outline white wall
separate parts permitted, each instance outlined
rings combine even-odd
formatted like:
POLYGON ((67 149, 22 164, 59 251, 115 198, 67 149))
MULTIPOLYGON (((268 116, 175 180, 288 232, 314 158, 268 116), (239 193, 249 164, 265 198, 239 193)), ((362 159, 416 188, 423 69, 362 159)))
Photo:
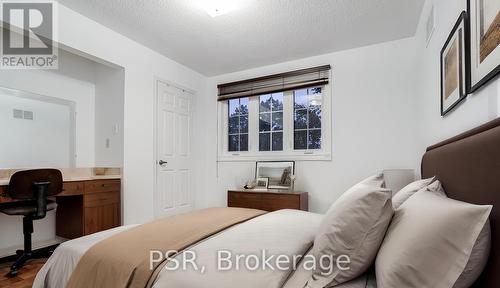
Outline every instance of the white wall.
MULTIPOLYGON (((16 89, 75 102, 76 121, 76 167, 121 167, 123 163, 123 141, 124 73, 123 69, 107 66, 60 49, 59 54, 59 70, 6 70, 0 71, 0 86, 16 89), (106 149, 106 139, 110 139, 110 147, 106 149), (119 126, 116 134, 113 129, 114 124, 119 126)), ((34 165, 39 166, 44 163, 33 161, 34 165)), ((55 165, 61 168, 68 167, 68 165, 55 165)), ((7 164, 0 167, 13 168, 7 164)))
MULTIPOLYGON (((196 98, 204 97, 206 86, 206 78, 200 74, 189 69, 83 16, 59 4, 59 41, 65 49, 85 55, 91 55, 124 68, 124 75, 109 76, 120 78, 125 82, 123 90, 124 100, 124 123, 121 129, 124 141, 123 150, 123 204, 124 224, 145 222, 153 219, 153 192, 155 159, 153 147, 154 76, 165 79, 196 91, 196 98)), ((84 103, 77 102, 77 118, 77 122, 86 127, 76 127, 80 132, 87 131, 77 141, 78 167, 94 167, 96 142, 94 137, 95 119, 95 76, 99 75, 92 65, 81 63, 77 65, 67 64, 82 58, 63 60, 65 52, 60 50, 60 71, 22 70, 0 70, 0 86, 77 101, 87 99, 84 103)), ((22 222, 20 217, 11 217, 0 215, 1 231, 0 238, 0 249, 16 245, 22 245, 22 222)), ((51 211, 46 218, 35 222, 34 242, 53 238, 55 234, 55 214, 51 211)), ((194 123, 202 121, 195 115, 194 123)), ((194 157, 203 152, 196 150, 194 157)), ((195 130, 200 126, 195 123, 195 130)))
MULTIPOLYGON (((197 92, 195 101, 204 97, 206 86, 206 78, 200 74, 181 65, 140 44, 129 39, 90 19, 59 4, 59 42, 71 48, 107 61, 123 67, 125 71, 124 102, 124 129, 123 204, 124 224, 145 222, 153 219, 153 198, 155 163, 153 126, 154 122, 154 76, 165 79, 191 89, 197 92)), ((195 115, 195 129, 201 126, 196 124, 202 121, 195 115)), ((194 158, 201 152, 197 148, 194 158)), ((193 142, 200 142, 197 137, 193 142)), ((200 135, 195 131, 194 135, 200 135)))
POLYGON ((417 149, 415 132, 417 112, 415 108, 417 84, 415 40, 411 38, 350 50, 219 76, 209 79, 210 92, 201 106, 208 108, 203 112, 205 141, 202 142, 206 152, 200 163, 206 172, 203 180, 205 193, 199 197, 198 204, 202 206, 225 205, 227 188, 241 187, 247 179, 253 179, 255 163, 216 162, 217 109, 216 98, 216 84, 320 65, 331 64, 333 73, 332 94, 333 143, 332 147, 333 160, 321 162, 296 162, 297 180, 296 189, 310 192, 310 211, 322 212, 349 187, 358 180, 387 168, 412 168, 418 166, 415 162, 417 149))
POLYGON ((466 9, 466 1, 458 0, 427 0, 422 13, 416 37, 416 48, 418 52, 419 73, 418 84, 418 143, 419 155, 423 154, 427 146, 448 138, 500 116, 500 80, 494 80, 478 92, 468 96, 466 100, 453 111, 444 117, 440 117, 440 52, 446 40, 461 12, 466 9), (426 45, 426 21, 433 4, 435 8, 436 28, 427 48, 426 45))
POLYGON ((123 128, 124 100, 123 96, 124 84, 124 73, 123 69, 116 69, 99 64, 96 68, 95 91, 96 95, 95 100, 95 167, 122 167, 123 163, 123 128))
POLYGON ((94 77, 95 71, 93 62, 84 59, 62 51, 59 53, 60 70, 0 70, 0 86, 47 96, 58 98, 75 102, 76 122, 76 167, 93 167, 95 160, 94 130, 95 112, 95 92, 94 77))
MULTIPOLYGON (((0 86, 47 96, 58 98, 75 102, 76 122, 76 144, 75 150, 77 155, 75 162, 77 167, 94 167, 95 157, 94 123, 95 119, 95 87, 94 80, 95 68, 93 62, 60 50, 59 57, 60 70, 0 70, 0 86)), ((23 241, 22 226, 22 217, 7 216, 0 214, 0 249, 5 249, 9 247, 22 245, 23 241)), ((55 212, 51 210, 44 219, 35 221, 33 240, 35 244, 42 241, 53 239, 55 235, 55 212)), ((1 151, 1 153, 11 153, 8 151, 1 151)))

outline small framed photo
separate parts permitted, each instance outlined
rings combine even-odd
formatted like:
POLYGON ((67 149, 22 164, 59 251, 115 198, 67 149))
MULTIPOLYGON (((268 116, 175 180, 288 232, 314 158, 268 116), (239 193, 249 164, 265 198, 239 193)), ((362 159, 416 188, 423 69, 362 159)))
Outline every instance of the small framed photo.
POLYGON ((256 163, 256 179, 261 177, 265 177, 269 179, 269 183, 268 188, 273 189, 290 190, 292 186, 292 177, 295 173, 295 161, 263 161, 256 163))
POLYGON ((268 189, 269 183, 269 178, 267 177, 260 177, 256 179, 256 184, 255 189, 268 189))
POLYGON ((496 0, 467 0, 467 7, 469 19, 470 43, 470 83, 469 92, 473 93, 495 78, 500 72, 500 1, 496 0))
POLYGON ((466 29, 466 13, 464 10, 461 14, 441 51, 441 116, 445 115, 458 105, 461 101, 465 99, 467 94, 466 90, 467 86, 467 68, 466 57, 468 49, 466 43, 467 36, 466 29))

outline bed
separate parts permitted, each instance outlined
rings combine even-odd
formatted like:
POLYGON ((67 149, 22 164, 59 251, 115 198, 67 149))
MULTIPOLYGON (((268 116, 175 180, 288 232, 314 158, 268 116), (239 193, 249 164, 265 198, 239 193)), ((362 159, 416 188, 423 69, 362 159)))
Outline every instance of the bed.
MULTIPOLYGON (((214 266, 216 254, 212 252, 223 250, 246 255, 261 253, 261 248, 266 247, 268 255, 308 255, 322 215, 313 213, 295 210, 280 210, 250 220, 215 234, 185 249, 196 253, 198 265, 207 267, 203 275, 194 269, 169 271, 162 268, 150 287, 160 288, 161 287, 235 287, 235 283, 242 283, 237 287, 283 287, 288 288, 303 287, 311 275, 310 271, 305 270, 298 259, 296 271, 287 270, 283 271, 270 270, 262 271, 250 271, 244 267, 237 271, 231 271, 231 277, 227 277, 229 272, 217 272, 214 266), (213 286, 206 283, 218 283, 213 286), (278 222, 281 229, 276 229, 278 222)), ((34 283, 33 287, 66 287, 70 277, 84 253, 98 242, 124 231, 137 227, 137 225, 127 225, 72 240, 61 244, 38 273, 34 283)), ((339 288, 376 288, 374 273, 367 273, 339 288)), ((184 254, 179 254, 172 258, 181 262, 184 254)))
MULTIPOLYGON (((500 218, 498 208, 500 204, 500 118, 489 123, 432 146, 428 148, 422 159, 421 172, 423 178, 435 176, 440 180, 450 198, 475 204, 494 205, 490 218, 492 233, 492 246, 489 261, 484 271, 473 287, 495 288, 500 286, 500 252, 498 248, 500 241, 500 233, 497 228, 500 218)), ((196 252, 199 261, 212 264, 215 258, 213 251, 220 249, 230 250, 236 253, 256 253, 264 247, 271 254, 294 254, 307 255, 310 251, 316 230, 321 220, 321 215, 307 212, 291 210, 283 210, 256 217, 209 236, 187 248, 196 252)), ((169 287, 281 287, 290 288, 303 287, 311 274, 299 265, 297 269, 288 269, 284 271, 250 271, 246 270, 226 272, 214 271, 213 265, 208 265, 205 273, 177 270, 175 272, 163 269, 155 275, 149 286, 154 288, 169 287), (210 285, 217 282, 216 286, 210 285)), ((60 245, 38 274, 33 287, 65 287, 67 282, 81 257, 94 245, 111 236, 135 227, 136 226, 125 226, 66 242, 60 245)), ((342 288, 376 288, 375 280, 372 272, 368 272, 357 279, 338 286, 342 288)), ((173 259, 181 260, 184 254, 173 255, 173 259)), ((304 257, 297 260, 298 264, 304 257)), ((170 262, 164 264, 167 268, 170 262)))

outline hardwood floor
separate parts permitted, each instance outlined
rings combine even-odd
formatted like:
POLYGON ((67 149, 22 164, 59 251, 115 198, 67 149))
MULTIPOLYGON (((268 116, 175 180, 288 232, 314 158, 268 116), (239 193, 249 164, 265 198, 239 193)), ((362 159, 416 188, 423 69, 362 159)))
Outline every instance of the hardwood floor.
POLYGON ((37 273, 41 268, 47 259, 34 259, 36 260, 31 260, 19 271, 17 276, 13 278, 6 277, 6 275, 10 270, 10 265, 13 263, 0 263, 0 287, 19 288, 28 288, 32 287, 32 284, 37 273))

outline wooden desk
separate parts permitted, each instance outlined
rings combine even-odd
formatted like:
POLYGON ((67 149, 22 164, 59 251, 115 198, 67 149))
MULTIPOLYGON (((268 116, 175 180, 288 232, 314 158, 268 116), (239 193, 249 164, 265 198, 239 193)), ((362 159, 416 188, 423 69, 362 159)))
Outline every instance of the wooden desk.
MULTIPOLYGON (((56 200, 58 205, 56 211, 56 235, 64 238, 71 239, 116 227, 121 225, 121 179, 107 179, 105 180, 93 180, 70 182, 63 182, 63 192, 56 196, 56 200)), ((0 205, 5 205, 19 201, 11 198, 6 195, 5 186, 0 186, 0 205)))
POLYGON ((228 193, 228 207, 237 207, 258 209, 268 211, 274 211, 282 209, 294 209, 308 211, 308 192, 302 192, 281 191, 273 190, 230 190, 228 193))

